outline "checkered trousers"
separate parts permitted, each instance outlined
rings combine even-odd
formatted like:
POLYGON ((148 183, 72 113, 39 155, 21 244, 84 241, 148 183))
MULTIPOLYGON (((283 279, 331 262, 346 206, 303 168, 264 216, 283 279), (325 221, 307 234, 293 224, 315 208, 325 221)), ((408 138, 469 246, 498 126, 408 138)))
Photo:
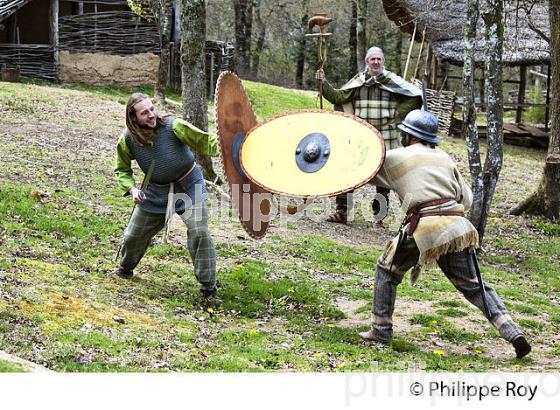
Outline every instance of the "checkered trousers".
POLYGON ((354 101, 354 114, 359 117, 365 120, 379 130, 383 136, 387 150, 400 147, 399 137, 400 133, 397 128, 397 122, 395 118, 397 114, 397 98, 395 94, 384 90, 376 86, 368 86, 364 85, 359 88, 355 94, 354 101))
MULTIPOLYGON (((199 201, 189 208, 180 216, 187 228, 187 244, 193 263, 195 275, 203 290, 213 290, 216 285, 216 260, 214 243, 209 234, 208 225, 208 209, 205 201, 199 201)), ((145 253, 153 237, 163 228, 165 220, 165 214, 158 214, 150 213, 136 207, 129 223, 125 230, 120 267, 131 272, 136 267, 145 253)))
MULTIPOLYGON (((391 267, 383 264, 383 255, 378 261, 375 280, 374 300, 372 312, 372 330, 386 339, 392 337, 393 327, 392 319, 397 292, 397 287, 401 282, 406 271, 412 268, 418 262, 420 254, 414 238, 406 235, 396 252, 391 267)), ((481 289, 476 276, 473 258, 468 249, 460 252, 454 252, 443 255, 437 260, 437 264, 456 289, 460 291, 467 300, 485 314, 481 289)), ((484 283, 485 290, 489 311, 487 318, 498 331, 502 337, 510 342, 523 333, 523 329, 512 319, 503 301, 492 287, 484 283)))

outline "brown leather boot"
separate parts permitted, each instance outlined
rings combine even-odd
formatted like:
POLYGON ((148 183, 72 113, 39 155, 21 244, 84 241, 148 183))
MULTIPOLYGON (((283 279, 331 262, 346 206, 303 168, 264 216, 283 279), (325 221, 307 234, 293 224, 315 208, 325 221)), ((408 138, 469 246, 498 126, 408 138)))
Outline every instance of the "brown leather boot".
POLYGON ((374 342, 387 343, 390 339, 391 338, 384 337, 372 329, 368 330, 370 331, 364 332, 360 332, 359 334, 361 338, 365 341, 370 342, 374 342))
POLYGON ((125 269, 119 268, 107 273, 109 274, 107 275, 113 275, 126 279, 131 279, 133 276, 133 271, 123 270, 125 269))
POLYGON ((515 350, 517 359, 520 359, 524 357, 528 354, 529 354, 532 349, 530 344, 527 341, 524 336, 521 335, 517 337, 512 341, 512 344, 515 350))

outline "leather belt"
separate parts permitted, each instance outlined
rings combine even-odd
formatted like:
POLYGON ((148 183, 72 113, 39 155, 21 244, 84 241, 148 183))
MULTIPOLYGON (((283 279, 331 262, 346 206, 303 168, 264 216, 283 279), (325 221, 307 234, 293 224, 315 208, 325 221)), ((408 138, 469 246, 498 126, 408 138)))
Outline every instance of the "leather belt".
POLYGON ((464 216, 464 212, 460 211, 438 210, 422 212, 419 212, 423 209, 428 208, 433 206, 442 205, 446 203, 452 201, 456 200, 453 198, 444 198, 435 200, 427 201, 410 208, 407 212, 407 214, 403 223, 403 226, 408 224, 408 227, 406 231, 407 235, 411 236, 416 229, 419 222, 420 218, 430 216, 464 216))
POLYGON ((196 165, 196 162, 193 162, 192 166, 183 174, 175 180, 168 183, 160 184, 154 182, 150 182, 151 185, 162 187, 163 186, 167 186, 171 184, 171 183, 175 183, 180 181, 190 174, 194 169, 196 165))

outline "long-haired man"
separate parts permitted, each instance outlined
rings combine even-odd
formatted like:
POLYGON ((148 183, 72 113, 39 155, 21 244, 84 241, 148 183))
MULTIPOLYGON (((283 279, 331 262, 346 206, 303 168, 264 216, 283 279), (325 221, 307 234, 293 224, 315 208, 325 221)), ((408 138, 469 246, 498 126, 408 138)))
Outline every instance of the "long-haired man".
POLYGON ((195 275, 201 286, 202 295, 207 298, 216 295, 216 265, 214 244, 208 230, 208 212, 206 204, 206 191, 202 171, 195 161, 193 151, 204 155, 217 156, 219 152, 216 138, 185 121, 171 116, 165 118, 160 116, 149 97, 141 93, 134 93, 129 98, 126 107, 126 128, 121 134, 118 141, 115 169, 119 185, 125 195, 130 195, 136 206, 124 234, 121 259, 116 274, 123 278, 129 279, 133 277, 133 271, 145 253, 153 237, 163 228, 168 232, 168 224, 173 213, 178 213, 187 227, 188 247, 193 262, 195 275), (136 161, 145 174, 152 170, 145 193, 136 187, 131 166, 132 159, 136 161))

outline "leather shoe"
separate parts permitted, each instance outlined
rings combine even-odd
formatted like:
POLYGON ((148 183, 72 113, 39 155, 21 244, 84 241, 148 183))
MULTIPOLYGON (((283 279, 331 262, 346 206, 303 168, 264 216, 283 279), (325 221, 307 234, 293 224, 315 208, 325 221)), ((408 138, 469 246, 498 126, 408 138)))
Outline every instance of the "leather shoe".
POLYGON ((528 354, 529 354, 532 349, 530 344, 527 341, 524 336, 517 336, 512 342, 512 344, 515 350, 517 359, 520 359, 524 357, 528 354))
POLYGON ((218 297, 217 292, 217 288, 213 288, 215 289, 209 290, 201 289, 201 293, 203 301, 203 303, 208 304, 218 304, 222 303, 222 299, 218 297))
POLYGON ((389 340, 389 338, 381 336, 380 334, 375 331, 371 329, 369 331, 365 332, 360 332, 359 334, 361 338, 365 341, 370 342, 376 342, 387 343, 389 340))
POLYGON ((133 276, 133 271, 129 271, 121 268, 119 268, 112 272, 111 271, 112 274, 120 277, 124 279, 131 279, 133 276))

